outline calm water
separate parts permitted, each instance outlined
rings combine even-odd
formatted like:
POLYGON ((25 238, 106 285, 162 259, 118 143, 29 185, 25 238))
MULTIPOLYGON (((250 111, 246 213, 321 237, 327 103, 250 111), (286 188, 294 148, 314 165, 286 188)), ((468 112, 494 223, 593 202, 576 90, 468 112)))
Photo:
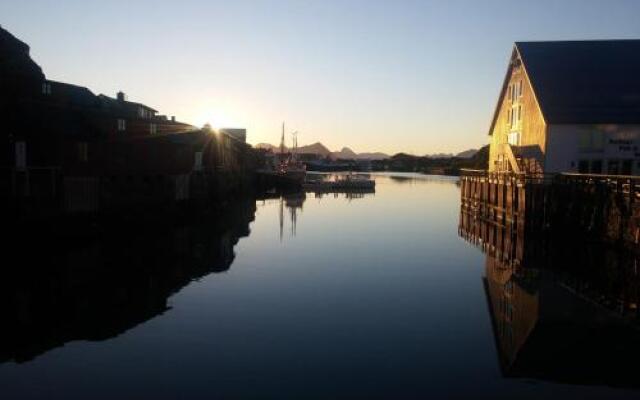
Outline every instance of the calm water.
POLYGON ((554 277, 542 273, 514 275, 496 266, 492 258, 458 236, 459 192, 455 179, 409 175, 395 176, 377 175, 376 193, 357 196, 309 194, 238 204, 226 217, 165 232, 90 242, 64 251, 32 250, 23 254, 33 266, 25 272, 13 265, 1 282, 3 322, 0 349, 0 398, 77 398, 81 399, 166 398, 501 398, 620 398, 640 396, 632 379, 610 380, 605 368, 591 367, 584 375, 566 370, 577 357, 583 366, 610 354, 607 348, 591 356, 610 336, 575 337, 574 330, 597 319, 599 326, 615 326, 629 342, 636 338, 622 317, 610 316, 608 308, 593 304, 554 277))

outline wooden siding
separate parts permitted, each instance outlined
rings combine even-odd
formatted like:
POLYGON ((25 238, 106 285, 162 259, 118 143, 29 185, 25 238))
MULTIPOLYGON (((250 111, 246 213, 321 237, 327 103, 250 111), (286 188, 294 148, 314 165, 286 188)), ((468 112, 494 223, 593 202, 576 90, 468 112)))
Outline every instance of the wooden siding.
POLYGON ((546 136, 547 128, 530 80, 526 72, 526 67, 521 62, 518 54, 515 49, 499 99, 499 106, 497 107, 495 119, 491 133, 489 165, 489 170, 496 172, 510 169, 506 161, 506 157, 502 149, 503 145, 508 143, 508 137, 511 132, 520 132, 520 146, 511 146, 514 152, 521 160, 521 171, 535 173, 543 172, 546 146, 546 136), (522 115, 521 120, 512 127, 509 121, 509 111, 516 108, 520 105, 522 115), (511 100, 509 94, 509 86, 516 85, 522 80, 522 95, 516 97, 515 102, 511 100))

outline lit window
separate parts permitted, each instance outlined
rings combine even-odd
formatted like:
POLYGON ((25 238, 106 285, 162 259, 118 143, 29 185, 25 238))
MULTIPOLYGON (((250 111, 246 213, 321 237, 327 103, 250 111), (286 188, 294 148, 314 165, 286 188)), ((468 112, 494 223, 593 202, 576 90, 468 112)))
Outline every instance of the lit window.
POLYGON ((508 143, 513 146, 519 146, 520 144, 520 133, 518 132, 510 132, 508 136, 508 143))
POLYGON ((117 122, 118 131, 125 131, 126 129, 126 120, 122 119, 118 119, 117 122))

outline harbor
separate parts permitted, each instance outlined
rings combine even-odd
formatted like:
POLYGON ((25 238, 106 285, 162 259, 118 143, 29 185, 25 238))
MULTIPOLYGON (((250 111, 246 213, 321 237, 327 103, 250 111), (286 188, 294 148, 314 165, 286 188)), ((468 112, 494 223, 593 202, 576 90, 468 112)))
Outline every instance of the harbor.
POLYGON ((58 2, 0 2, 0 207, 7 233, 0 270, 0 398, 9 400, 218 399, 338 400, 345 399, 538 399, 623 400, 640 398, 640 380, 635 367, 640 351, 640 1, 549 0, 521 3, 500 0, 448 2, 429 0, 402 2, 200 1, 58 2))
MULTIPOLYGON (((224 214, 165 228, 76 243, 51 244, 40 252, 23 252, 33 261, 29 269, 11 268, 10 278, 4 280, 1 306, 8 323, 0 335, 0 384, 6 396, 35 392, 34 381, 52 397, 111 399, 119 392, 119 385, 132 372, 118 366, 135 363, 146 371, 135 383, 155 398, 175 398, 200 386, 209 397, 249 397, 257 391, 267 397, 301 398, 310 390, 328 393, 352 391, 373 396, 408 397, 419 391, 438 397, 490 396, 497 391, 511 398, 530 390, 535 397, 560 392, 575 399, 595 395, 613 399, 636 398, 634 377, 619 364, 601 364, 595 360, 632 359, 638 334, 626 327, 633 323, 637 276, 633 275, 633 259, 592 251, 584 254, 585 268, 572 267, 560 253, 550 258, 530 258, 541 252, 533 248, 523 253, 521 268, 511 272, 505 259, 487 266, 487 258, 509 253, 507 239, 513 237, 515 247, 532 245, 530 240, 518 241, 507 231, 487 244, 489 254, 458 236, 460 186, 456 178, 406 174, 372 174, 377 192, 358 198, 329 194, 274 193, 231 208, 224 214), (540 343, 546 332, 558 338, 572 338, 570 348, 554 340, 540 343), (239 384, 236 377, 252 373, 251 385, 239 384), (560 320, 552 310, 568 311, 582 304, 581 313, 563 312, 560 320), (381 323, 393 324, 393 331, 378 329, 381 323), (610 341, 598 341, 598 332, 607 333, 610 341), (424 379, 424 370, 433 371, 434 379, 424 379), (287 375, 288 385, 272 384, 287 375), (453 385, 470 376, 478 377, 460 385, 453 385), (626 344, 616 352, 615 343, 626 344), (393 213, 393 220, 380 218, 393 213), (592 304, 606 304, 606 310, 592 304), (414 239, 404 239, 409 231, 414 239)), ((467 229, 484 233, 482 225, 467 229)), ((19 254, 24 248, 12 246, 19 254)))

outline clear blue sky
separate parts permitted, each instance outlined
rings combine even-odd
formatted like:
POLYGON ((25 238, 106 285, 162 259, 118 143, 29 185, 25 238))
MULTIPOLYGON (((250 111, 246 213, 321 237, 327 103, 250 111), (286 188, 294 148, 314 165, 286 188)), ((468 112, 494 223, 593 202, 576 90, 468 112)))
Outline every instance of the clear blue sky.
POLYGON ((48 78, 87 86, 95 92, 113 95, 122 88, 132 101, 144 102, 165 113, 194 124, 233 125, 248 128, 248 141, 278 143, 281 120, 300 132, 300 144, 321 141, 334 150, 346 145, 357 151, 407 152, 417 154, 459 151, 487 143, 486 134, 514 40, 640 38, 640 1, 636 0, 416 1, 293 1, 162 1, 29 0, 0 2, 0 24, 31 46, 33 58, 42 66, 48 78))

